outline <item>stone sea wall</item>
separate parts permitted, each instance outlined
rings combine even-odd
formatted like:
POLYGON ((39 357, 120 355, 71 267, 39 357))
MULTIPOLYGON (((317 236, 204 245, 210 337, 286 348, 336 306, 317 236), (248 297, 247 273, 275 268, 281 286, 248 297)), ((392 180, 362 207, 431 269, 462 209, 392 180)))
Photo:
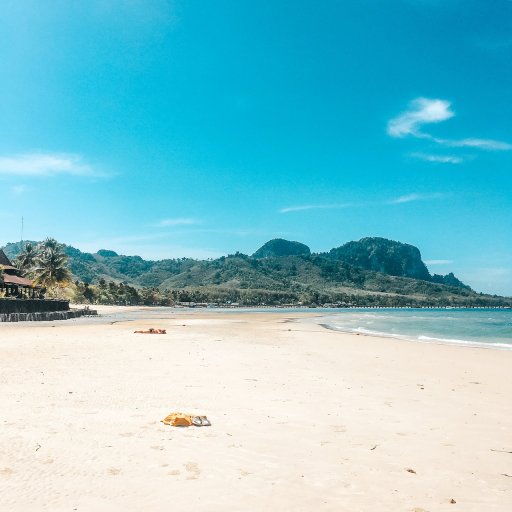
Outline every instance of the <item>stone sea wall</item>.
POLYGON ((36 313, 59 312, 69 311, 69 301, 63 300, 31 299, 11 299, 5 298, 0 300, 0 314, 8 314, 17 313, 21 314, 36 313))
POLYGON ((4 298, 0 300, 0 322, 40 321, 66 320, 83 316, 93 316, 98 314, 95 310, 83 309, 70 310, 69 305, 69 301, 64 300, 28 299, 10 299, 4 298))
POLYGON ((0 322, 10 322, 33 321, 45 321, 66 320, 74 318, 78 318, 84 316, 96 316, 98 311, 94 310, 83 309, 81 310, 55 311, 43 312, 21 313, 0 313, 0 322))

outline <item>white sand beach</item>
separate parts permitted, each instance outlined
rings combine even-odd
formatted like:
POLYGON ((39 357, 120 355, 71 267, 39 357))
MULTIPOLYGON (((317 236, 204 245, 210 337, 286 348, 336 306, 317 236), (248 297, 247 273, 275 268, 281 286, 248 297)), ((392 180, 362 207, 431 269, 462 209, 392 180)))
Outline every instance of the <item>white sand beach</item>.
MULTIPOLYGON (((182 311, 167 317, 112 323, 93 320, 0 325, 0 396, 2 416, 0 447, 0 511, 156 512, 172 510, 219 511, 415 511, 509 512, 512 508, 512 351, 420 343, 345 334, 324 329, 313 323, 289 321, 309 314, 182 311), (172 428, 159 422, 171 411, 207 414, 212 427, 172 428), (167 335, 140 335, 132 331, 151 327, 167 329, 167 335)), ((117 310, 103 307, 103 313, 117 310)))

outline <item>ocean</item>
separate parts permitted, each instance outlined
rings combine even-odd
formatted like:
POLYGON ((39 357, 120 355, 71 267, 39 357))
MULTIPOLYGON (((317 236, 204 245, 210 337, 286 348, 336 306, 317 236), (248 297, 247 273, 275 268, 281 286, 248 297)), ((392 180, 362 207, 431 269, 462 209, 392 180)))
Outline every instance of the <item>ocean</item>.
POLYGON ((512 349, 512 309, 453 309, 358 309, 336 310, 325 310, 314 320, 332 330, 370 335, 407 339, 416 341, 446 343, 505 348, 512 349))

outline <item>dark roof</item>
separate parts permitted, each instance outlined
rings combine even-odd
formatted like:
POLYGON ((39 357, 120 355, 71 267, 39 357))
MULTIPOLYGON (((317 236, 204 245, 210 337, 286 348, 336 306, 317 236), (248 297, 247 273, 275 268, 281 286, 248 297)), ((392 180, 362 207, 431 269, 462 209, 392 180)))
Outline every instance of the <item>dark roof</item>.
POLYGON ((2 249, 0 249, 0 269, 5 271, 2 276, 3 283, 8 285, 10 284, 25 287, 34 287, 34 283, 30 280, 22 277, 21 278, 19 269, 13 266, 11 262, 4 253, 2 249))
POLYGON ((7 257, 2 249, 0 249, 0 265, 3 266, 13 267, 12 263, 11 262, 7 257))
POLYGON ((14 285, 26 287, 34 287, 34 285, 32 281, 28 279, 14 275, 8 274, 4 274, 3 277, 4 284, 10 285, 14 285))

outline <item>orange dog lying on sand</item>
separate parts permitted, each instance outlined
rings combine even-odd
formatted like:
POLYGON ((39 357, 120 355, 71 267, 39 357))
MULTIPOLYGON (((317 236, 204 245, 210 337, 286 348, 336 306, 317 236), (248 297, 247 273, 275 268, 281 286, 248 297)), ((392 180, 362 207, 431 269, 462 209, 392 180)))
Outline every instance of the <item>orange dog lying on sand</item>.
POLYGON ((151 334, 166 334, 166 330, 164 329, 157 329, 151 328, 148 330, 138 330, 134 331, 134 333, 151 334))

